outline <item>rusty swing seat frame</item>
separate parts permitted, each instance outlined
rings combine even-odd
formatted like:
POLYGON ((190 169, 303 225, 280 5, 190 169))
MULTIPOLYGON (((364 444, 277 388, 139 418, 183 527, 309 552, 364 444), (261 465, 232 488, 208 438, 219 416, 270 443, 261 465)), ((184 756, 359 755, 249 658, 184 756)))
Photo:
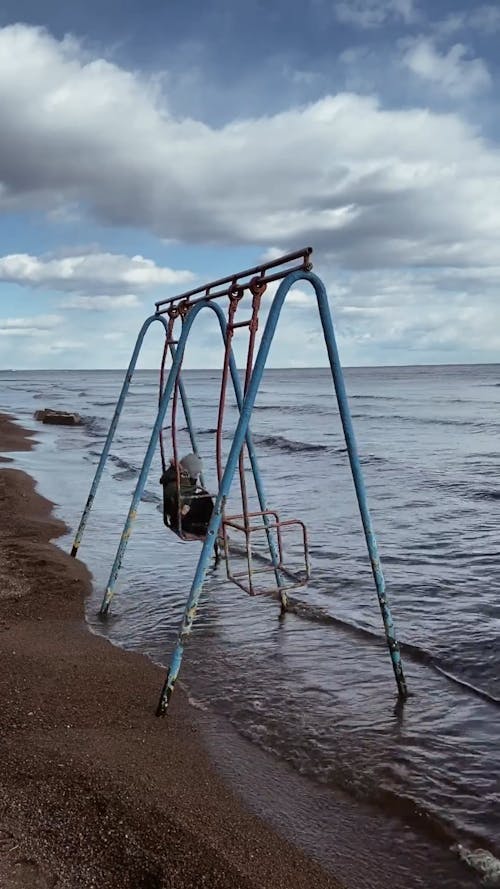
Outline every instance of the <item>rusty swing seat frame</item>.
POLYGON ((307 584, 310 577, 310 564, 307 531, 305 523, 298 519, 281 519, 276 511, 266 510, 265 512, 256 511, 238 515, 225 516, 223 520, 223 538, 227 578, 249 595, 253 596, 270 592, 267 588, 263 590, 257 587, 254 580, 255 576, 268 575, 271 571, 280 575, 278 591, 285 594, 290 590, 299 588, 307 584), (297 527, 301 532, 305 569, 300 575, 289 570, 285 564, 283 540, 283 531, 297 527), (256 569, 252 563, 252 552, 251 537, 266 531, 266 528, 276 534, 277 560, 275 564, 267 562, 256 569), (232 567, 231 547, 228 532, 230 528, 245 535, 245 552, 247 560, 247 569, 236 574, 232 567), (262 519, 263 523, 251 523, 258 518, 262 519))
MULTIPOLYGON (((286 589, 305 584, 311 575, 305 523, 294 519, 281 520, 276 512, 268 509, 256 453, 250 431, 250 420, 276 327, 288 292, 299 281, 310 285, 315 295, 321 322, 358 505, 399 697, 403 701, 407 696, 406 682, 369 509, 328 298, 323 282, 312 272, 311 247, 301 250, 156 303, 156 312, 144 322, 137 340, 71 552, 73 556, 77 555, 146 332, 153 321, 161 322, 166 333, 160 380, 160 395, 157 415, 107 584, 100 613, 106 615, 113 597, 119 571, 159 440, 164 463, 165 459, 162 437, 163 424, 171 397, 174 462, 178 466, 175 435, 177 403, 181 399, 193 452, 200 456, 181 372, 185 348, 193 323, 202 310, 212 308, 218 319, 225 348, 216 440, 218 491, 187 600, 177 639, 157 708, 157 715, 165 715, 180 670, 185 644, 191 632, 211 556, 219 538, 223 540, 228 578, 251 595, 258 594, 253 578, 265 571, 273 571, 283 611, 287 604, 286 589), (306 570, 300 575, 290 575, 283 560, 283 531, 294 527, 301 530, 306 570), (225 466, 222 457, 222 430, 228 377, 232 379, 239 417, 225 466), (244 585, 242 575, 233 571, 228 528, 245 534, 249 583, 244 585), (242 389, 232 350, 233 334, 238 328, 249 328, 249 339, 244 384, 242 389), (281 281, 269 311, 256 357, 254 353, 261 300, 267 283, 281 281), (265 532, 271 561, 264 569, 254 569, 251 563, 253 535, 265 532), (242 514, 226 516, 226 503, 237 468, 240 476, 242 514), (249 459, 260 507, 259 511, 249 511, 245 475, 245 453, 249 459), (252 296, 250 320, 235 321, 237 308, 247 292, 252 296), (169 352, 173 361, 165 381, 165 363, 169 352), (219 303, 225 298, 229 299, 227 318, 219 303), (180 318, 181 334, 174 340, 174 325, 180 318)), ((200 476, 201 487, 207 487, 200 476)))

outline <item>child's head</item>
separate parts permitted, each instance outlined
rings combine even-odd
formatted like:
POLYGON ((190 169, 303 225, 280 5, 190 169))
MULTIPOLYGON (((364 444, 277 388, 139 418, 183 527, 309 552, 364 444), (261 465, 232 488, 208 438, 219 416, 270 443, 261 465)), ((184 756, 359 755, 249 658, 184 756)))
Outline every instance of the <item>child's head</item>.
POLYGON ((193 453, 189 453, 180 460, 180 467, 193 479, 197 479, 202 470, 202 461, 200 457, 193 453))

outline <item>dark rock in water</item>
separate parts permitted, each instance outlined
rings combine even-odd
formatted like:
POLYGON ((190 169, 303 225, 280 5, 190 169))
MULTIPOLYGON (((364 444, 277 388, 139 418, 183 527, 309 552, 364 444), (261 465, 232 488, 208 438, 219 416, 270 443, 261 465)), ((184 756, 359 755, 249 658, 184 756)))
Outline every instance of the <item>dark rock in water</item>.
POLYGON ((68 412, 49 409, 35 411, 34 418, 46 424, 67 425, 73 426, 82 425, 83 421, 80 415, 75 412, 68 412))

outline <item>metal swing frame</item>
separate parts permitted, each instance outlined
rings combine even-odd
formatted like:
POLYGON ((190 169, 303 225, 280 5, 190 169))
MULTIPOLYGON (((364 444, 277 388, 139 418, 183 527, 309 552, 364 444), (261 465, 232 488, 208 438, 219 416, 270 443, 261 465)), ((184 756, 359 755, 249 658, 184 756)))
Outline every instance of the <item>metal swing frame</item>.
MULTIPOLYGON (((72 557, 77 555, 146 332, 154 321, 162 322, 166 333, 165 348, 171 351, 172 364, 162 393, 156 418, 110 574, 100 613, 106 616, 114 594, 118 575, 136 516, 172 394, 177 387, 181 398, 193 452, 199 455, 186 392, 180 373, 186 345, 193 323, 202 310, 209 308, 216 312, 226 349, 227 363, 239 411, 239 418, 225 467, 220 476, 215 504, 189 593, 174 649, 156 711, 158 716, 165 715, 180 669, 186 641, 190 635, 210 561, 219 534, 225 535, 224 522, 231 524, 231 517, 225 520, 224 512, 233 479, 245 445, 249 456, 262 518, 272 565, 283 608, 286 604, 286 584, 281 557, 280 526, 284 525, 267 508, 265 495, 249 424, 271 345, 287 294, 297 282, 308 283, 314 290, 321 322, 357 500, 398 693, 401 700, 407 699, 407 687, 369 508, 327 293, 322 280, 312 272, 310 247, 156 303, 156 312, 144 322, 137 340, 71 551, 72 557), (233 329, 244 324, 227 325, 223 308, 215 301, 227 296, 240 299, 247 289, 253 292, 257 275, 261 287, 272 281, 281 281, 270 308, 255 361, 248 362, 243 392, 230 343, 233 329), (172 339, 172 326, 163 316, 168 313, 170 317, 178 312, 182 318, 182 331, 177 342, 172 339), (278 547, 274 533, 278 529, 278 547)), ((244 511, 244 517, 233 517, 233 526, 237 519, 244 519, 243 527, 248 531, 249 513, 244 511)))

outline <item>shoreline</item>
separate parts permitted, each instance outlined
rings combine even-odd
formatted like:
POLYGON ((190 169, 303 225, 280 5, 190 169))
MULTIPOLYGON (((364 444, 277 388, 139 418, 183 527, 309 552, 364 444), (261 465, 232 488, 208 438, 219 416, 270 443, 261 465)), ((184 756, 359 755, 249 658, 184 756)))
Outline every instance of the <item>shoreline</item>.
MULTIPOLYGON (((207 886, 234 889, 250 887, 340 889, 340 883, 244 807, 215 770, 200 738, 201 734, 181 688, 177 689, 167 720, 155 718, 152 702, 163 681, 163 671, 144 656, 119 649, 90 631, 85 624, 84 602, 91 589, 91 577, 85 565, 73 559, 51 542, 67 529, 52 513, 52 503, 37 494, 33 478, 8 466, 8 458, 1 456, 0 495, 2 506, 0 524, 0 611, 2 718, 0 733, 0 886, 7 888, 85 887, 147 889, 207 886)), ((0 452, 32 449, 34 435, 0 415, 0 452)))

